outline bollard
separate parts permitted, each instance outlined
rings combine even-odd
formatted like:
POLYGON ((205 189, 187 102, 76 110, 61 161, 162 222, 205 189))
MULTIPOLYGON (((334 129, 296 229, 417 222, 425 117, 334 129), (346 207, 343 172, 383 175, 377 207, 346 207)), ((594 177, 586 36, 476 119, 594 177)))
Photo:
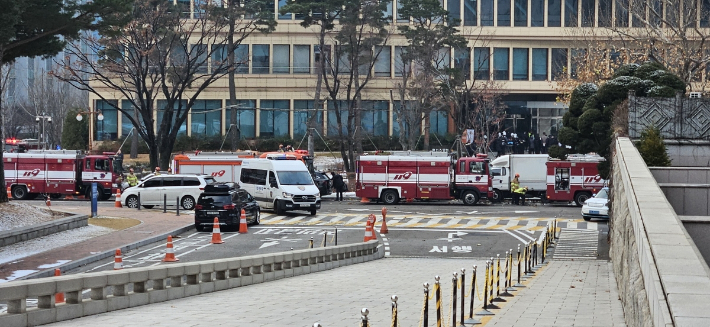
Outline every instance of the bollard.
POLYGON ((429 285, 427 282, 423 283, 424 291, 424 301, 422 317, 423 322, 423 326, 429 326, 428 321, 428 316, 429 306, 428 302, 429 296, 429 285))
POLYGON ((334 244, 336 247, 338 244, 338 230, 336 226, 335 228, 334 244))
POLYGON ((456 272, 453 273, 452 282, 452 318, 453 322, 451 326, 451 327, 455 327, 456 325, 457 317, 456 313, 457 309, 457 287, 458 277, 457 279, 458 273, 456 272))
POLYGON ((361 318, 362 322, 361 327, 369 327, 367 315, 369 314, 369 310, 367 308, 363 308, 362 310, 361 308, 361 318))
POLYGON ((483 306, 482 310, 476 313, 476 315, 483 316, 487 316, 494 315, 493 313, 489 311, 488 299, 489 275, 490 263, 488 260, 486 263, 486 268, 484 286, 484 293, 483 306))
POLYGON ((531 269, 532 270, 534 271, 537 270, 538 262, 538 243, 536 242, 534 242, 533 247, 533 265, 531 269))
POLYGON ((527 254, 526 259, 526 267, 525 274, 526 272, 526 277, 529 277, 533 275, 533 272, 531 268, 532 252, 532 240, 528 245, 526 249, 527 254))
MULTIPOLYGON (((461 277, 460 281, 461 287, 460 285, 461 293, 461 304, 460 308, 461 308, 460 318, 461 326, 465 326, 464 319, 465 321, 465 272, 465 268, 461 268, 461 277)), ((451 326, 454 327, 456 326, 451 326)))
POLYGON ((474 319, 474 311, 473 313, 474 305, 474 301, 476 293, 476 277, 477 267, 475 264, 473 267, 472 275, 471 290, 470 295, 471 299, 469 309, 469 314, 468 318, 464 321, 462 320, 464 325, 465 324, 473 325, 477 324, 481 324, 481 322, 476 319, 474 319))
POLYGON ((513 250, 511 249, 510 248, 509 253, 510 270, 508 274, 507 289, 508 292, 512 292, 516 291, 512 284, 512 270, 514 262, 513 261, 513 254, 512 256, 513 250))
POLYGON ((435 276, 435 285, 436 307, 436 326, 438 327, 442 327, 441 306, 441 291, 440 282, 440 278, 437 274, 437 276, 435 276))
POLYGON ((387 207, 382 207, 381 211, 382 215, 382 223, 380 231, 380 234, 387 234, 388 232, 388 228, 386 222, 387 207))
POLYGON ((167 211, 167 194, 164 194, 163 209, 163 213, 166 213, 167 211))
POLYGON ((522 266, 521 268, 523 258, 521 257, 520 244, 518 244, 517 251, 517 262, 518 260, 517 267, 517 282, 515 286, 514 284, 514 287, 519 288, 524 288, 525 286, 521 284, 521 280, 522 266))
POLYGON ((499 296, 506 297, 512 297, 513 295, 508 292, 508 286, 509 288, 508 282, 508 278, 510 270, 510 265, 508 261, 509 253, 509 251, 506 251, 505 256, 505 271, 504 275, 503 292, 499 294, 499 296))
POLYGON ((397 295, 393 295, 391 296, 392 304, 391 302, 392 308, 392 322, 391 327, 397 327, 398 325, 397 306, 397 302, 398 298, 397 295))
POLYGON ((324 233, 322 242, 321 247, 326 247, 327 245, 327 233, 328 232, 324 233))
POLYGON ((180 204, 179 197, 176 197, 176 216, 180 216, 180 204))
POLYGON ((138 192, 137 197, 137 210, 141 211, 140 207, 141 209, 141 194, 142 193, 138 192))
POLYGON ((541 264, 544 264, 545 262, 545 257, 547 249, 547 244, 549 236, 549 228, 548 231, 542 245, 541 260, 541 264))
POLYGON ((501 297, 500 280, 501 267, 500 264, 500 256, 498 253, 496 256, 496 274, 495 278, 496 284, 496 297, 491 300, 491 302, 507 302, 506 300, 501 297))
POLYGON ((309 247, 307 248, 313 248, 314 244, 314 241, 312 236, 309 241, 309 247))

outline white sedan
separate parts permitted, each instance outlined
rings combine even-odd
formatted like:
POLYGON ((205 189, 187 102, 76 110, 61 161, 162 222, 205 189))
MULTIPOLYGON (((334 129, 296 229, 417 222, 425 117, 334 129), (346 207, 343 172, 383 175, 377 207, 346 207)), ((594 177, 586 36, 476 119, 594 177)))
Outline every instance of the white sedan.
POLYGON ((591 198, 586 200, 583 205, 581 212, 583 217, 585 221, 590 221, 592 218, 609 219, 608 213, 609 189, 608 187, 604 187, 596 194, 591 198))

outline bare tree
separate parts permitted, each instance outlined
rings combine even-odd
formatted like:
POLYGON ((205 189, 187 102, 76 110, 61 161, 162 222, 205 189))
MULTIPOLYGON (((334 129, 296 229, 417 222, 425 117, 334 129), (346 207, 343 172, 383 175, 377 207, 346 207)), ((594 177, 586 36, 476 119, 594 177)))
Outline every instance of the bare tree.
POLYGON ((118 96, 129 102, 140 116, 134 118, 132 110, 121 109, 114 103, 108 102, 131 121, 137 132, 148 145, 151 168, 168 165, 173 147, 180 128, 186 121, 192 106, 206 88, 233 69, 227 57, 247 36, 259 31, 267 32, 273 30, 274 25, 272 8, 259 1, 243 1, 240 7, 243 12, 235 31, 235 38, 232 43, 233 48, 229 48, 228 19, 218 19, 222 14, 223 8, 207 4, 196 9, 191 18, 185 18, 183 13, 190 10, 169 3, 140 0, 135 3, 133 19, 123 28, 103 37, 88 37, 84 41, 90 51, 84 51, 76 45, 69 46, 66 52, 78 58, 75 63, 64 63, 69 75, 59 77, 80 89, 89 91, 105 102, 111 96, 118 96), (95 60, 93 53, 99 54, 99 59, 95 60), (210 63, 209 59, 214 57, 218 59, 210 63))

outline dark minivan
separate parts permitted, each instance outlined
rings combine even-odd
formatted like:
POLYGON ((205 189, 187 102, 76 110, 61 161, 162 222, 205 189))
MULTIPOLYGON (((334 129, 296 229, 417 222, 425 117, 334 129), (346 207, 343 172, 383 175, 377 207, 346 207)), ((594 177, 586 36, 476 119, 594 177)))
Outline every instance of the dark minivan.
POLYGON ((195 227, 197 231, 211 230, 213 226, 215 217, 218 217, 220 226, 230 227, 234 226, 239 228, 241 209, 245 209, 247 224, 251 224, 256 225, 260 224, 260 210, 259 206, 252 196, 245 190, 241 189, 236 185, 232 183, 219 183, 217 184, 207 185, 204 192, 200 194, 195 209, 195 227))

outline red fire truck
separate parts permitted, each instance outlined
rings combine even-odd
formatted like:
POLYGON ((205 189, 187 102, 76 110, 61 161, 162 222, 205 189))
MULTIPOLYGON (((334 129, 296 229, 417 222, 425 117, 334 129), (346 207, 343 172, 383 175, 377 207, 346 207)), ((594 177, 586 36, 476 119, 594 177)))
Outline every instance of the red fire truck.
POLYGON ((82 194, 90 198, 91 182, 98 182, 99 199, 108 200, 120 185, 121 171, 121 160, 108 155, 83 155, 79 151, 65 150, 31 150, 26 153, 4 153, 3 157, 5 174, 6 187, 10 188, 13 199, 32 199, 42 194, 48 195, 53 198, 59 198, 62 194, 69 195, 82 194))
POLYGON ((546 163, 547 167, 547 184, 546 197, 549 202, 569 202, 574 201, 577 206, 582 206, 584 202, 608 183, 598 174, 597 164, 605 159, 599 156, 581 155, 583 156, 571 156, 564 160, 551 160, 546 163))
POLYGON ((396 204, 401 199, 423 199, 438 200, 461 199, 466 205, 474 205, 482 198, 492 198, 492 180, 489 175, 489 160, 485 157, 462 157, 457 160, 448 156, 382 156, 361 156, 357 162, 356 183, 356 193, 358 197, 381 201, 387 204, 396 204))

